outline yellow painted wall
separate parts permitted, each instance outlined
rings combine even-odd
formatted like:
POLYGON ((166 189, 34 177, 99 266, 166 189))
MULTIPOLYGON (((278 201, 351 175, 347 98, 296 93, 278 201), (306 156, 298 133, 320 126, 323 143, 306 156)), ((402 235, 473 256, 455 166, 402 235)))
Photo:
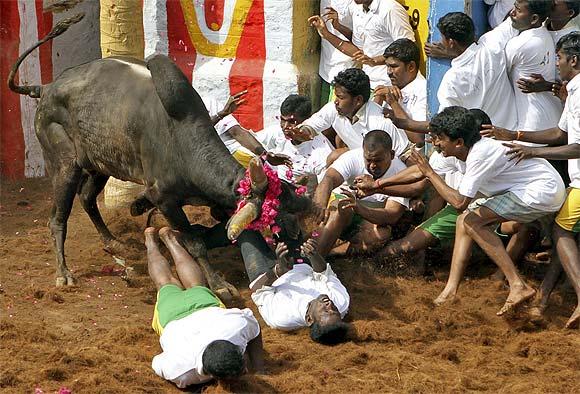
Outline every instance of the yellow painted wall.
POLYGON ((429 10, 429 0, 398 0, 406 9, 410 16, 410 21, 415 33, 416 40, 421 49, 421 63, 420 68, 424 76, 425 75, 426 57, 424 51, 424 44, 428 41, 429 28, 427 19, 429 10))

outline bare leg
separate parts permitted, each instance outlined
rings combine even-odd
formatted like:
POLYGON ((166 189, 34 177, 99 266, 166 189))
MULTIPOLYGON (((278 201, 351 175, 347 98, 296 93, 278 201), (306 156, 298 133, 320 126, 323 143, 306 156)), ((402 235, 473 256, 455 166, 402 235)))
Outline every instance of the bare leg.
POLYGON ((340 211, 336 210, 331 213, 327 223, 320 232, 319 241, 318 239, 319 246, 318 248, 319 252, 322 256, 326 256, 331 250, 343 230, 351 223, 353 215, 352 210, 340 211))
POLYGON ((406 253, 414 253, 425 249, 437 243, 437 238, 427 231, 420 228, 417 228, 403 238, 389 243, 383 250, 381 254, 385 256, 394 256, 406 253))
POLYGON ((172 230, 168 227, 164 227, 159 232, 159 236, 169 250, 174 261, 179 279, 185 288, 190 288, 196 286, 207 286, 205 276, 199 265, 194 260, 191 255, 187 252, 179 242, 177 238, 178 233, 172 230))
POLYGON ((482 249, 487 255, 504 273, 510 285, 510 292, 504 305, 496 315, 500 316, 513 309, 520 304, 534 296, 535 290, 525 283, 503 245, 500 238, 494 232, 493 228, 495 224, 506 220, 485 207, 481 207, 472 212, 468 213, 465 218, 465 226, 469 235, 482 249))
POLYGON ((574 233, 565 230, 556 224, 553 229, 553 238, 559 258, 563 268, 571 282, 578 298, 577 306, 571 317, 567 322, 565 328, 574 328, 578 326, 580 322, 580 254, 576 242, 574 233))
POLYGON ((351 240, 350 250, 357 252, 370 252, 385 244, 391 237, 392 232, 391 230, 391 226, 379 226, 364 220, 361 224, 359 230, 351 240))
MULTIPOLYGON (((501 223, 500 229, 503 234, 511 235, 510 239, 506 247, 507 252, 513 262, 518 263, 523 258, 525 253, 535 241, 535 231, 532 225, 519 223, 514 221, 501 223)), ((492 276, 498 280, 503 281, 505 277, 502 270, 498 268, 498 271, 492 276)))
POLYGON ((457 222, 455 242, 452 257, 450 272, 446 286, 442 292, 434 301, 435 305, 440 305, 449 300, 454 298, 455 296, 460 282, 463 277, 465 269, 471 256, 473 242, 472 238, 468 235, 464 221, 467 214, 466 212, 458 217, 457 222))
POLYGON ((529 311, 532 321, 539 322, 543 319, 543 314, 548 304, 549 298, 559 279, 563 271, 557 253, 553 253, 552 256, 551 262, 542 282, 539 290, 536 295, 534 305, 529 311))
POLYGON ((148 269, 149 274, 156 286, 158 291, 163 286, 167 284, 174 284, 182 288, 183 287, 180 281, 173 276, 169 263, 161 253, 159 249, 159 242, 156 230, 152 227, 148 227, 144 232, 145 238, 145 244, 147 249, 148 269))

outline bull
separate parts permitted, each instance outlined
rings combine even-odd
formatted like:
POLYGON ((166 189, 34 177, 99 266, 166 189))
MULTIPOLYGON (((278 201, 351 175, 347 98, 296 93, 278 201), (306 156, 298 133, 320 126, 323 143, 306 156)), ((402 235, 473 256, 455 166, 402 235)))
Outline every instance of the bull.
MULTIPOLYGON (((113 249, 122 247, 105 224, 95 201, 110 177, 145 185, 144 195, 131 207, 138 214, 151 204, 162 213, 172 227, 182 233, 184 246, 200 264, 208 279, 208 284, 218 295, 227 299, 237 294, 237 290, 211 269, 207 259, 207 250, 203 235, 191 226, 182 208, 185 204, 209 206, 221 216, 234 211, 240 198, 236 190, 246 171, 229 153, 215 131, 203 102, 180 69, 166 56, 158 55, 145 62, 133 58, 115 57, 100 59, 64 70, 52 83, 40 86, 20 86, 15 83, 15 76, 19 66, 29 53, 44 43, 63 33, 84 16, 80 14, 58 23, 49 34, 23 53, 12 67, 7 83, 12 91, 39 99, 35 120, 35 133, 41 145, 54 196, 49 225, 56 254, 56 286, 74 285, 74 278, 66 264, 64 249, 68 219, 76 194, 107 248, 113 249)), ((253 194, 246 206, 230 219, 229 238, 234 240, 245 227, 258 216, 268 182, 260 160, 255 158, 249 167, 253 194)), ((296 195, 293 185, 283 183, 280 198, 280 213, 308 212, 313 207, 310 198, 296 195)), ((250 251, 265 251, 263 247, 250 245, 250 251)))

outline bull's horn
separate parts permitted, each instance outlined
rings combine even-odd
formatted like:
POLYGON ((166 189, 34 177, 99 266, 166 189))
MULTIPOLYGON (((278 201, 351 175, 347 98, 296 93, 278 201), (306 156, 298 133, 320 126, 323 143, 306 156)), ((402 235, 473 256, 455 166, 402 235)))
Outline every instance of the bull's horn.
POLYGON ((266 189, 268 184, 268 179, 264 171, 260 157, 254 157, 249 164, 249 172, 252 188, 253 191, 259 194, 263 193, 266 189))
POLYGON ((258 217, 258 209, 254 203, 249 202, 243 207, 235 214, 230 219, 227 226, 227 235, 229 240, 231 241, 235 240, 248 225, 258 217))

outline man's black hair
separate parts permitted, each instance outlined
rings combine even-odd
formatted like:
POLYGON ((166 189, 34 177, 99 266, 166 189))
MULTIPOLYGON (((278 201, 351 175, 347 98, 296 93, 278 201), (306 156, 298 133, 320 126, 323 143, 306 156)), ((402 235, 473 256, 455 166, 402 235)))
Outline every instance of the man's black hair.
POLYGON ((333 85, 339 85, 345 89, 351 96, 355 97, 361 95, 365 103, 369 100, 371 91, 369 78, 363 70, 355 68, 349 68, 338 73, 333 80, 333 85))
POLYGON ((445 134, 452 140, 456 140, 460 138, 464 139, 464 145, 469 148, 481 139, 480 130, 473 114, 468 109, 457 106, 452 106, 446 108, 434 117, 430 122, 430 128, 433 133, 437 135, 445 134))
POLYGON ((559 39, 556 46, 556 51, 561 51, 567 56, 567 60, 569 60, 571 56, 577 56, 580 62, 580 31, 574 31, 567 34, 559 39))
POLYGON ((473 21, 467 14, 460 12, 450 12, 438 20, 437 27, 443 36, 449 39, 452 39, 465 46, 471 45, 475 40, 475 29, 473 21))
POLYGON ((290 94, 282 103, 280 109, 281 115, 286 116, 293 114, 297 115, 301 118, 306 119, 311 116, 312 106, 310 99, 308 97, 296 94, 290 94))
POLYGON ((243 355, 239 347, 229 341, 223 340, 215 340, 208 345, 204 351, 202 357, 203 371, 217 378, 228 378, 240 376, 244 370, 244 362, 243 355))
POLYGON ((407 38, 402 38, 396 40, 389 45, 385 50, 383 55, 385 59, 392 57, 408 65, 411 61, 415 62, 416 67, 419 68, 420 58, 420 51, 416 43, 411 40, 407 38))
POLYGON ((315 323, 310 326, 310 336, 313 341, 323 344, 328 345, 334 345, 345 341, 349 328, 348 324, 341 321, 336 323, 325 325, 320 325, 319 323, 315 323))
POLYGON ((553 0, 525 0, 527 4, 528 10, 531 14, 535 14, 539 16, 541 22, 543 22, 550 14, 554 6, 553 0))
POLYGON ((480 130, 482 125, 485 124, 492 124, 492 122, 486 112, 480 109, 476 108, 473 108, 469 110, 472 115, 473 115, 476 122, 476 127, 480 130))
POLYGON ((379 148, 384 148, 389 153, 392 149, 392 139, 388 133, 382 130, 372 130, 365 135, 363 141, 363 147, 369 150, 375 150, 379 148))
POLYGON ((574 13, 572 17, 573 18, 577 17, 580 13, 580 1, 576 0, 567 0, 563 1, 566 5, 568 9, 573 11, 574 13))

